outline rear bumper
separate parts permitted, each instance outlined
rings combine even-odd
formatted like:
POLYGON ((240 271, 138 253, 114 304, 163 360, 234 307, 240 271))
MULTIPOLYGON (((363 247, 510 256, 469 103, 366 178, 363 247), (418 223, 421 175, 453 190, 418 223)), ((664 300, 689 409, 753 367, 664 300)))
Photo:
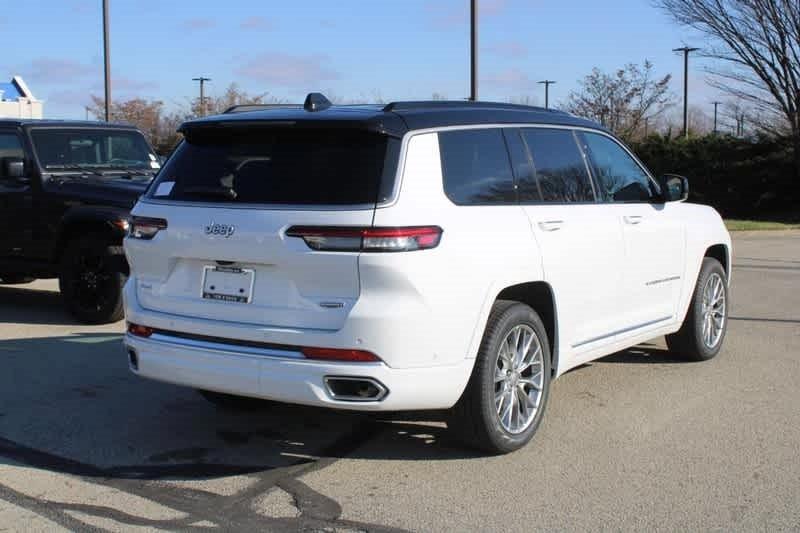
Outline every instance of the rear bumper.
MULTIPOLYGON (((242 347, 231 344, 196 342, 167 335, 155 335, 147 339, 127 334, 124 341, 127 350, 134 350, 137 366, 130 369, 141 377, 202 389, 291 403, 360 411, 389 411, 445 409, 454 405, 462 393, 471 373, 474 360, 464 358, 455 364, 396 369, 384 363, 354 363, 315 361, 304 358, 299 352, 242 347), (332 377, 365 378, 379 382, 388 392, 378 401, 342 401, 333 398, 325 384, 325 379, 332 377)), ((146 310, 139 305, 130 281, 125 287, 126 317, 131 322, 169 331, 192 333, 220 338, 277 342, 288 345, 351 348, 359 347, 346 344, 341 332, 332 332, 255 328, 237 324, 184 317, 146 310)), ((409 334, 406 349, 415 350, 417 340, 409 334)))
POLYGON ((410 369, 393 369, 382 363, 333 363, 314 361, 299 358, 243 353, 233 346, 228 350, 189 346, 161 339, 155 340, 126 335, 124 342, 127 350, 134 350, 137 368, 130 368, 137 375, 156 380, 208 390, 291 403, 360 411, 391 411, 445 409, 450 407, 457 401, 470 374, 473 360, 465 360, 461 365, 410 369), (365 378, 380 382, 389 392, 379 401, 340 401, 333 398, 325 385, 325 378, 332 377, 365 378))

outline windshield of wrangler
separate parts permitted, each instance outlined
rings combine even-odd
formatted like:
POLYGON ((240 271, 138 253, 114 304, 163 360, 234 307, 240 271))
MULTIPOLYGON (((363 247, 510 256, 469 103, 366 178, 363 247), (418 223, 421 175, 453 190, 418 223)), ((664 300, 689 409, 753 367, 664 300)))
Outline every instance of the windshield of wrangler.
POLYGON ((76 170, 88 169, 95 170, 122 170, 137 169, 155 170, 159 168, 158 159, 151 151, 142 134, 135 131, 130 131, 107 129, 57 129, 45 128, 32 130, 31 135, 37 157, 43 169, 47 171, 76 170))

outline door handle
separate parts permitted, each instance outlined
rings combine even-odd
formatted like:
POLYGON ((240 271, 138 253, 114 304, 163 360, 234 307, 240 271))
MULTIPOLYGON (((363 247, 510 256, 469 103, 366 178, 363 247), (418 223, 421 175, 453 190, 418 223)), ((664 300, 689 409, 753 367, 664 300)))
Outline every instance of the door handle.
POLYGON ((631 225, 635 225, 639 224, 643 221, 644 217, 640 215, 624 215, 623 219, 625 223, 631 225))
POLYGON ((540 221, 538 224, 540 228, 544 231, 548 231, 548 232, 560 230, 563 224, 564 224, 563 220, 547 220, 545 221, 540 221))

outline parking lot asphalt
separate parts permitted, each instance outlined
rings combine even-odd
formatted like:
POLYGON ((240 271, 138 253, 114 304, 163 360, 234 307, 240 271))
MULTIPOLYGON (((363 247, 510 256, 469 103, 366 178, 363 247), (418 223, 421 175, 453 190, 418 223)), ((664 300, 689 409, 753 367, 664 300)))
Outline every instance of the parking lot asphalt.
POLYGON ((729 331, 721 355, 707 363, 685 363, 667 354, 662 338, 575 369, 554 382, 545 420, 533 442, 521 451, 503 457, 483 457, 458 447, 436 420, 390 419, 266 403, 251 413, 228 413, 217 410, 189 389, 139 379, 129 373, 120 342, 123 324, 95 327, 78 325, 63 311, 53 281, 0 287, 0 531, 179 529, 184 530, 466 531, 603 530, 800 530, 800 232, 736 233, 729 331))

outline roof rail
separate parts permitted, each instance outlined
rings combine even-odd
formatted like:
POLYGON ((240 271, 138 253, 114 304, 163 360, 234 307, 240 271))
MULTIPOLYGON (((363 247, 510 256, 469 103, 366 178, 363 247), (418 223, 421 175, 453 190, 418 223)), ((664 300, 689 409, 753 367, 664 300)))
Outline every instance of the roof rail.
POLYGON ((297 108, 302 107, 298 104, 237 104, 239 105, 234 105, 226 109, 222 114, 228 114, 237 113, 280 108, 297 108))
POLYGON ((460 108, 491 109, 526 110, 530 111, 547 112, 564 113, 563 111, 519 104, 495 102, 488 102, 464 100, 432 100, 430 101, 404 101, 392 102, 383 107, 383 112, 388 112, 406 110, 412 110, 460 108))

